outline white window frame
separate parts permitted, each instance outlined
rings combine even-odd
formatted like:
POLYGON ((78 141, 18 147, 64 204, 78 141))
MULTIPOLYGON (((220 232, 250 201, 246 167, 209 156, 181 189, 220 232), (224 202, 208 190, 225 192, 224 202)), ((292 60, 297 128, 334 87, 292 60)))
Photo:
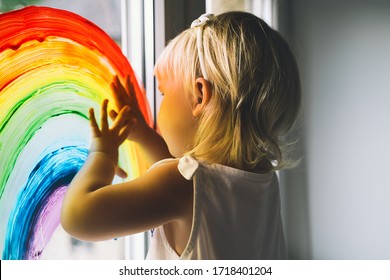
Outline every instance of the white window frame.
MULTIPOLYGON (((157 94, 158 90, 153 72, 156 59, 165 46, 165 20, 164 16, 165 0, 121 0, 121 6, 122 50, 124 54, 129 60, 140 82, 144 85, 146 92, 146 96, 152 112, 155 126, 156 126, 156 117, 161 100, 161 95, 157 94)), ((145 259, 148 248, 149 240, 149 233, 145 232, 125 237, 125 259, 145 259)))

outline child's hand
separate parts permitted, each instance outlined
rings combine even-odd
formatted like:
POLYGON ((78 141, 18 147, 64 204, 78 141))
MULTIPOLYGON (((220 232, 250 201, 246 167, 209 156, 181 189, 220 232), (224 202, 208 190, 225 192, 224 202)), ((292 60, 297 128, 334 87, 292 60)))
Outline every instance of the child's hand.
MULTIPOLYGON (((127 106, 131 109, 126 113, 128 119, 133 119, 133 127, 127 136, 128 139, 138 142, 142 139, 145 132, 149 128, 141 112, 136 98, 135 93, 134 87, 130 80, 129 76, 126 77, 126 82, 125 87, 122 85, 117 75, 111 85, 114 96, 115 104, 118 111, 122 109, 127 106)), ((110 112, 110 116, 112 120, 116 119, 118 115, 117 111, 111 110, 110 112)))
POLYGON ((93 107, 89 111, 90 123, 92 131, 92 140, 90 149, 90 153, 97 152, 105 153, 108 157, 112 160, 116 167, 116 174, 121 177, 125 177, 127 176, 126 172, 122 169, 118 167, 118 148, 126 139, 134 123, 129 117, 129 113, 130 109, 129 106, 124 106, 117 115, 114 122, 110 128, 108 124, 107 115, 107 109, 108 101, 107 99, 103 101, 101 108, 101 127, 100 129, 95 117, 93 107))

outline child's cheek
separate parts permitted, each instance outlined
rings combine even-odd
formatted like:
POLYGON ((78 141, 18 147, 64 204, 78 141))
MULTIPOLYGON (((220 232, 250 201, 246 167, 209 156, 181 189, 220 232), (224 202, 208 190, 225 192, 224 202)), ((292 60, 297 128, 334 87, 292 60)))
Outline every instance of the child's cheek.
POLYGON ((162 104, 158 116, 158 123, 162 136, 167 144, 171 154, 176 157, 181 157, 188 149, 193 144, 194 132, 195 132, 194 128, 193 117, 190 113, 185 107, 177 105, 173 107, 167 106, 169 104, 162 104))

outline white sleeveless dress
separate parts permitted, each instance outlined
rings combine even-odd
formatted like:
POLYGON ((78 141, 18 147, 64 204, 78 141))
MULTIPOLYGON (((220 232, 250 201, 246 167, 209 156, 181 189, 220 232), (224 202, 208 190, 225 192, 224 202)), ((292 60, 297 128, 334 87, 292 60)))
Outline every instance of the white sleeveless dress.
MULTIPOLYGON (((190 238, 183 252, 180 257, 172 248, 166 238, 163 225, 153 230, 147 259, 196 259, 200 260, 215 259, 287 259, 280 209, 280 199, 278 179, 276 173, 261 174, 249 172, 217 164, 206 164, 189 156, 185 156, 179 160, 178 167, 181 174, 188 180, 193 180, 194 188, 193 218, 190 238)), ((154 166, 166 163, 178 159, 169 159, 157 162, 154 166)))

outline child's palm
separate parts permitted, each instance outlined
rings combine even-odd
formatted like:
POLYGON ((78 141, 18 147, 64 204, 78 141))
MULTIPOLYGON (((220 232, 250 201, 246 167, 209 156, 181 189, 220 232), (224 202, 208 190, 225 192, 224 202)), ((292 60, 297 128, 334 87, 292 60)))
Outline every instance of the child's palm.
MULTIPOLYGON (((118 111, 122 110, 122 109, 127 106, 131 109, 127 113, 127 118, 133 120, 133 126, 127 137, 130 140, 135 140, 141 137, 144 129, 147 125, 143 116, 139 108, 135 93, 134 87, 130 80, 129 76, 126 77, 126 81, 125 88, 120 82, 118 77, 116 76, 111 86, 113 90, 114 98, 116 107, 118 111)), ((118 114, 115 110, 110 111, 110 116, 112 120, 116 120, 118 114)))
MULTIPOLYGON (((131 121, 128 117, 128 113, 130 109, 129 106, 124 106, 117 115, 114 122, 110 128, 108 123, 107 116, 107 110, 108 100, 104 100, 102 104, 101 111, 101 120, 100 129, 96 120, 93 108, 91 108, 89 112, 90 116, 90 123, 92 131, 92 141, 90 149, 90 153, 95 152, 100 152, 104 153, 117 165, 118 161, 118 149, 121 144, 125 141, 133 125, 131 121)), ((117 166, 117 173, 121 177, 125 177, 125 172, 117 166)))

